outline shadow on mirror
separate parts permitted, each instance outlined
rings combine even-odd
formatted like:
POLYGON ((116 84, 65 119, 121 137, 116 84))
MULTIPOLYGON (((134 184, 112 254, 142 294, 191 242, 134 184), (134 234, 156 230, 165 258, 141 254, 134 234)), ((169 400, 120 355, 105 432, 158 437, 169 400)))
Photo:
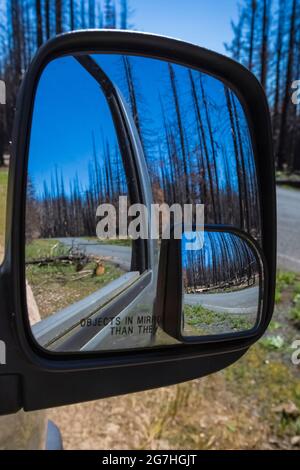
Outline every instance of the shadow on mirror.
MULTIPOLYGON (((156 293, 159 252, 159 241, 150 238, 150 229, 143 234, 144 220, 134 205, 141 204, 149 211, 152 202, 166 207, 204 204, 206 224, 223 224, 239 228, 260 242, 261 229, 255 164, 250 133, 243 108, 234 92, 219 80, 203 72, 152 58, 109 54, 82 54, 58 58, 47 64, 40 77, 35 97, 29 147, 26 210, 26 236, 25 265, 27 285, 27 307, 34 337, 42 347, 56 351, 81 351, 138 348, 166 344, 162 331, 154 329, 153 309, 156 293)), ((233 297, 236 289, 235 308, 243 308, 242 279, 240 286, 228 287, 228 296, 233 297)), ((214 273, 221 269, 225 252, 229 258, 229 248, 223 247, 222 257, 214 258, 214 273)), ((194 317, 198 304, 186 306, 186 318, 194 317)), ((187 296, 205 295, 190 291, 187 296)), ((229 319, 223 328, 231 329, 229 319)), ((224 286, 233 280, 224 278, 224 286)))
POLYGON ((193 247, 190 243, 190 237, 182 236, 182 266, 184 291, 183 298, 183 310, 182 337, 195 336, 220 335, 251 330, 256 325, 260 312, 261 296, 260 292, 261 280, 261 269, 257 253, 252 244, 236 234, 229 232, 206 231, 204 232, 193 232, 196 238, 202 238, 203 242, 198 250, 196 243, 193 247))

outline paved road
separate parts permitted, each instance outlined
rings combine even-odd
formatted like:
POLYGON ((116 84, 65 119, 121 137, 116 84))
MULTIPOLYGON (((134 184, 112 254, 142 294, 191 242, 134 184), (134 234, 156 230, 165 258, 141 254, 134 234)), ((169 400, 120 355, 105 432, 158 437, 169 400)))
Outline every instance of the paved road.
MULTIPOLYGON (((189 294, 185 296, 185 303, 192 305, 201 305, 207 308, 212 308, 218 312, 245 313, 256 313, 257 311, 258 288, 250 288, 245 290, 230 293, 214 294, 189 294)), ((65 245, 70 247, 73 245, 85 250, 86 253, 97 256, 108 257, 109 261, 119 266, 126 271, 130 271, 131 253, 131 248, 122 246, 101 244, 96 242, 80 238, 59 238, 58 240, 65 245)))
POLYGON ((234 292, 210 294, 209 293, 199 294, 188 294, 184 296, 184 303, 188 305, 200 305, 208 309, 210 309, 216 312, 224 313, 239 314, 243 313, 248 314, 257 314, 258 305, 259 287, 251 287, 249 288, 234 292))
POLYGON ((300 272, 300 191, 291 189, 277 188, 278 229, 278 267, 296 272, 300 272))
POLYGON ((57 238, 60 242, 69 247, 73 245, 79 248, 84 250, 86 254, 93 255, 101 257, 108 257, 110 262, 116 265, 120 266, 120 268, 126 271, 130 271, 131 257, 131 248, 126 246, 110 245, 102 244, 92 241, 80 238, 57 238))

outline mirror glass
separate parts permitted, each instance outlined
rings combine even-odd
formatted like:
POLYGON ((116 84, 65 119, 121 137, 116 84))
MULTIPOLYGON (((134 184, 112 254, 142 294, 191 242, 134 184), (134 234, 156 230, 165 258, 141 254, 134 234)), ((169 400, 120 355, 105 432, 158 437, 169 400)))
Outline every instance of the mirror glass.
POLYGON ((253 246, 243 238, 232 232, 207 231, 203 232, 193 232, 194 237, 203 240, 198 249, 196 244, 191 244, 192 235, 182 237, 182 243, 183 307, 182 332, 183 337, 227 334, 251 330, 256 325, 260 311, 261 268, 257 253, 253 246))
MULTIPOLYGON (((220 80, 198 70, 152 58, 111 54, 80 54, 55 59, 47 64, 41 75, 36 89, 30 136, 26 204, 26 252, 25 264, 28 313, 33 334, 40 345, 53 351, 87 351, 152 347, 176 341, 163 333, 153 312, 156 295, 161 229, 153 234, 152 204, 163 206, 161 213, 176 204, 182 209, 190 204, 194 217, 196 204, 203 205, 206 224, 233 226, 250 235, 260 244, 261 226, 255 164, 250 133, 243 107, 234 92, 220 80)), ((222 263, 222 258, 214 258, 214 264, 222 263)), ((240 256, 239 251, 232 251, 232 257, 240 256)))

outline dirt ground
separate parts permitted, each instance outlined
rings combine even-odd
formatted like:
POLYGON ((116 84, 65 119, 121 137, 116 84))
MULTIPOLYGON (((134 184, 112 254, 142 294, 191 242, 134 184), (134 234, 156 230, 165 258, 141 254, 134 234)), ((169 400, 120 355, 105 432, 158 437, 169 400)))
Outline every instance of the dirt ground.
POLYGON ((211 377, 176 386, 135 394, 65 407, 51 411, 50 415, 62 431, 65 449, 173 449, 246 449, 269 448, 267 426, 245 403, 241 405, 239 399, 226 389, 226 383, 222 374, 217 374, 211 377))
MULTIPOLYGON (((50 416, 60 428, 62 432, 65 449, 186 449, 190 450, 201 449, 284 449, 297 448, 297 435, 282 427, 282 411, 290 406, 295 411, 294 402, 283 400, 281 409, 277 399, 269 398, 268 406, 263 410, 259 401, 259 395, 250 397, 242 396, 232 388, 223 371, 210 377, 171 387, 65 407, 50 410, 50 416)), ((268 395, 267 383, 265 387, 264 400, 268 395)), ((254 380, 251 388, 256 385, 254 380)))
POLYGON ((293 365, 291 361, 291 342, 300 337, 300 330, 290 319, 290 311, 293 306, 294 284, 300 280, 294 279, 282 285, 283 295, 278 295, 278 302, 272 323, 265 337, 235 364, 223 371, 208 377, 183 384, 155 390, 49 410, 49 415, 61 429, 65 448, 70 449, 189 449, 300 449, 300 366, 293 365))
MULTIPOLYGON (((88 260, 79 270, 76 262, 61 263, 59 261, 47 264, 28 264, 26 267, 26 278, 31 288, 40 313, 41 318, 45 318, 50 315, 86 297, 122 275, 125 271, 103 260, 99 266, 101 269, 101 276, 95 273, 97 265, 96 261, 88 260)), ((37 239, 26 245, 26 261, 35 260, 39 260, 49 257, 54 259, 60 255, 64 255, 69 254, 67 249, 55 239, 37 239)))

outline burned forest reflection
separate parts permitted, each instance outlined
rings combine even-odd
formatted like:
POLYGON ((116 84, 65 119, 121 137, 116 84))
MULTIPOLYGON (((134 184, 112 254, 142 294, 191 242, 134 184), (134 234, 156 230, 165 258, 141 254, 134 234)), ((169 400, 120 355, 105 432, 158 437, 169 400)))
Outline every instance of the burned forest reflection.
MULTIPOLYGON (((248 234, 259 244, 261 240, 261 227, 255 162, 250 132, 243 108, 235 93, 221 81, 203 72, 165 61, 135 56, 81 53, 73 56, 63 56, 48 63, 40 77, 35 97, 29 147, 26 210, 26 239, 25 262, 29 316, 35 337, 44 348, 66 350, 69 335, 78 339, 74 350, 118 347, 119 338, 110 338, 108 324, 102 322, 106 306, 121 292, 126 292, 148 274, 154 273, 152 289, 140 306, 129 309, 132 317, 141 309, 148 318, 152 318, 155 293, 154 288, 158 266, 160 242, 137 240, 131 234, 120 237, 121 229, 120 215, 125 207, 127 228, 131 222, 126 210, 141 200, 142 191, 136 182, 144 171, 143 181, 139 183, 147 197, 147 207, 153 202, 164 207, 203 204, 204 208, 204 224, 229 226, 248 234), (133 129, 140 142, 140 153, 134 157, 126 151, 128 144, 111 103, 112 95, 122 111, 125 124, 133 129), (116 219, 115 236, 100 237, 97 229, 104 215, 97 210, 105 204, 114 208, 116 219), (96 325, 94 329, 81 330, 81 325, 96 325), (127 199, 122 210, 119 205, 120 197, 127 199), (96 338, 105 336, 105 344, 96 338)), ((193 323, 199 312, 211 322, 209 327, 197 324, 199 335, 236 331, 239 327, 247 330, 250 322, 255 322, 258 308, 258 274, 254 265, 237 265, 243 255, 248 262, 252 251, 239 239, 214 232, 206 235, 206 246, 212 246, 211 262, 208 268, 199 254, 187 255, 184 268, 185 296, 195 296, 184 307, 185 327, 189 325, 188 335, 196 333, 193 323), (251 289, 251 315, 243 318, 228 316, 222 323, 220 315, 201 310, 198 303, 199 285, 201 289, 223 289, 233 299, 241 299, 241 295, 234 296, 231 292, 251 289)), ((136 343, 149 345, 154 336, 150 332, 147 338, 137 337, 132 339, 129 347, 136 347, 136 343)), ((158 335, 156 341, 166 341, 165 337, 158 335)))
POLYGON ((252 246, 244 239, 235 233, 227 232, 205 231, 203 247, 198 250, 187 250, 187 241, 184 236, 182 243, 182 263, 184 292, 183 303, 183 313, 184 319, 183 336, 191 336, 225 334, 249 330, 254 327, 258 319, 260 304, 260 287, 262 280, 260 273, 260 262, 252 246))
MULTIPOLYGON (((148 166, 154 201, 158 203, 200 203, 205 204, 205 223, 231 225, 246 231, 259 241, 260 237, 260 219, 254 158, 248 126, 242 106, 232 90, 218 80, 206 74, 177 65, 149 58, 97 54, 93 58, 114 84, 126 101, 139 133, 148 166)), ((33 121, 29 162, 28 211, 29 230, 38 232, 42 237, 85 236, 95 236, 95 209, 102 202, 116 202, 119 195, 127 194, 128 188, 116 135, 105 99, 94 81, 72 56, 55 60, 48 65, 42 76, 37 96, 33 121), (59 72, 61 79, 53 85, 53 75, 59 72), (42 100, 47 103, 47 110, 39 106, 42 100), (63 127, 63 132, 57 133, 58 126, 63 127)))

